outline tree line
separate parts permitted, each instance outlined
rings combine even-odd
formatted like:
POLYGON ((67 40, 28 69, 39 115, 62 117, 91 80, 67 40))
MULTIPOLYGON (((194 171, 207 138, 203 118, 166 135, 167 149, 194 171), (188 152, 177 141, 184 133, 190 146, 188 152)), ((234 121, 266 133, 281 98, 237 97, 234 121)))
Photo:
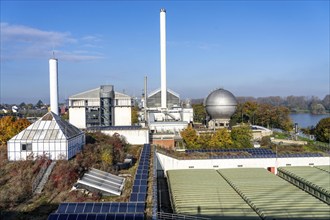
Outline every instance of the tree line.
MULTIPOLYGON (((326 95, 322 100, 318 97, 314 96, 309 97, 305 96, 294 96, 290 96, 284 97, 277 96, 261 97, 257 98, 253 97, 237 97, 237 101, 240 103, 244 103, 248 101, 256 102, 260 104, 268 104, 274 106, 283 106, 288 108, 292 112, 298 112, 296 113, 305 112, 309 112, 313 114, 324 114, 330 111, 330 95, 326 95)), ((203 103, 203 99, 193 99, 192 102, 194 104, 199 104, 203 103)))
POLYGON ((180 132, 181 136, 185 144, 186 149, 209 149, 232 148, 248 148, 252 147, 251 139, 253 138, 252 132, 249 126, 245 125, 240 126, 232 128, 230 132, 227 128, 218 129, 214 132, 198 132, 190 125, 185 129, 180 132))
MULTIPOLYGON (((287 131, 291 130, 293 125, 289 115, 290 113, 289 108, 282 106, 275 106, 270 104, 260 103, 253 101, 247 101, 243 103, 238 103, 236 111, 231 118, 230 124, 231 126, 235 125, 239 123, 248 123, 262 126, 270 128, 279 128, 287 131)), ((198 104, 193 104, 192 106, 194 110, 194 121, 202 123, 205 122, 206 116, 206 112, 204 107, 202 103, 198 104)))

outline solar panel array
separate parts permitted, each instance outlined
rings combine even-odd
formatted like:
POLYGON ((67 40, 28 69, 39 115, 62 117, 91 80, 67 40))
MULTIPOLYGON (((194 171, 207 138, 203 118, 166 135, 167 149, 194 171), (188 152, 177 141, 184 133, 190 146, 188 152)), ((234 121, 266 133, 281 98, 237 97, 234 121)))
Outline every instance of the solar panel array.
POLYGON ((136 173, 134 181, 131 195, 130 200, 130 202, 145 202, 147 194, 147 187, 149 174, 150 152, 150 144, 145 144, 142 150, 138 167, 136 173))
POLYGON ((85 214, 87 213, 73 214, 74 213, 69 214, 57 213, 52 213, 48 218, 48 220, 144 220, 144 214, 142 213, 103 213, 95 214, 91 213, 85 214))
POLYGON ((101 203, 95 202, 97 203, 61 203, 58 208, 57 213, 77 213, 75 214, 82 213, 143 213, 145 208, 145 204, 143 203, 108 203, 110 202, 105 203, 101 203))
MULTIPOLYGON (((243 149, 209 149, 189 150, 184 151, 187 153, 239 153, 239 152, 243 153, 245 152, 251 154, 249 155, 223 155, 211 156, 208 158, 213 159, 224 159, 245 158, 274 158, 276 157, 276 153, 269 149, 265 148, 247 148, 243 149)), ((324 156, 320 153, 298 153, 294 154, 277 154, 277 157, 281 158, 294 157, 320 157, 324 156)))
POLYGON ((48 220, 105 220, 109 219, 124 220, 144 220, 145 201, 146 202, 149 166, 150 154, 150 144, 145 144, 142 150, 138 167, 133 185, 131 196, 129 202, 110 203, 61 203, 58 208, 56 212, 49 215, 48 220))

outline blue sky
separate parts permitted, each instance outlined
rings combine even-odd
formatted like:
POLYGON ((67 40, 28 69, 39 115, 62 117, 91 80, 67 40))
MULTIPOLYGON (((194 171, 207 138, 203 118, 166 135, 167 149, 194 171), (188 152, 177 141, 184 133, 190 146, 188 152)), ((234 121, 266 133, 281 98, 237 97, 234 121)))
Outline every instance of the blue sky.
POLYGON ((167 11, 167 84, 169 88, 180 94, 181 98, 204 98, 215 88, 225 88, 237 96, 252 96, 256 97, 275 96, 285 97, 290 95, 323 97, 329 93, 329 1, 1 1, 1 103, 35 103, 40 99, 49 104, 49 80, 48 59, 52 57, 53 50, 59 61, 59 84, 60 102, 74 94, 106 84, 112 84, 117 91, 140 97, 142 92, 144 76, 148 76, 148 88, 149 92, 160 87, 159 11, 165 7, 167 11))

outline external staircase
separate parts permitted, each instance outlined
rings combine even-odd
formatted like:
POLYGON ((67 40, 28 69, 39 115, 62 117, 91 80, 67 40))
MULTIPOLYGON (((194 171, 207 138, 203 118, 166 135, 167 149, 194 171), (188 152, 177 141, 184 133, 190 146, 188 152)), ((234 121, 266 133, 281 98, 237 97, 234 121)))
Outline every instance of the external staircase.
POLYGON ((54 167, 56 163, 56 161, 52 161, 49 166, 44 168, 45 169, 41 169, 39 174, 34 183, 32 188, 33 194, 40 194, 42 191, 54 167))

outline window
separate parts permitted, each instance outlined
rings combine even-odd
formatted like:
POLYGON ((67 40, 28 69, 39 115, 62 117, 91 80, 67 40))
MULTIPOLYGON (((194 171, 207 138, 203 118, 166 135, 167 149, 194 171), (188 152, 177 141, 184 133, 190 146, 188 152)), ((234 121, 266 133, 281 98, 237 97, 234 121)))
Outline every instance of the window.
POLYGON ((32 151, 32 143, 24 143, 26 144, 21 144, 21 150, 24 151, 32 151))

